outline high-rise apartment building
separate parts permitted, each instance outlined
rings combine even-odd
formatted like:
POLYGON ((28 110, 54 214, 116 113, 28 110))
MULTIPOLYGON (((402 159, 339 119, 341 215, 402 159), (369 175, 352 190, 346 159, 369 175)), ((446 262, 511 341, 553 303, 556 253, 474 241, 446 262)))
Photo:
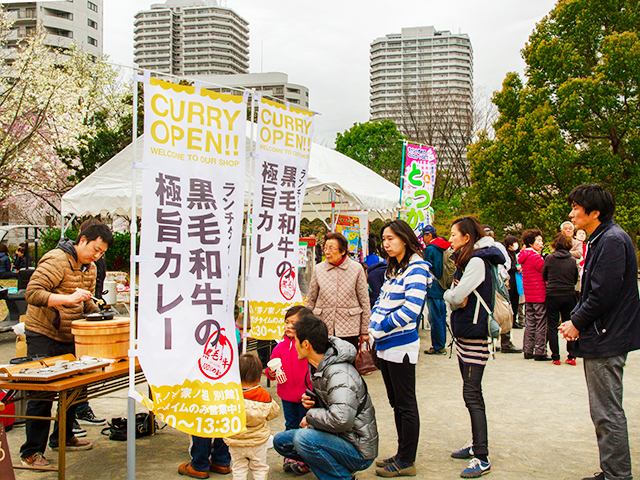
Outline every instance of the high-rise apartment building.
POLYGON ((473 118, 473 53, 469 35, 436 30, 433 26, 402 28, 401 34, 389 34, 372 42, 370 46, 370 120, 392 119, 396 124, 400 132, 411 140, 435 147, 440 163, 450 169, 449 173, 459 177, 461 184, 468 184, 468 167, 466 161, 466 147, 471 141, 473 118))
MULTIPOLYGON (((55 0, 51 1, 17 2, 0 2, 15 21, 7 40, 7 47, 14 50, 20 41, 25 37, 35 32, 37 24, 41 24, 46 32, 45 45, 62 53, 75 41, 84 51, 96 57, 100 57, 103 52, 103 0, 55 0)), ((10 63, 15 56, 10 53, 5 61, 10 63)))
POLYGON ((282 102, 283 103, 287 102, 301 107, 305 109, 309 109, 309 92, 308 88, 302 85, 289 83, 287 74, 279 72, 269 72, 267 73, 259 73, 232 75, 216 76, 203 76, 201 81, 210 83, 212 85, 204 85, 207 89, 229 94, 238 94, 239 89, 253 89, 270 99, 282 102), (213 86, 218 84, 220 87, 213 86))
POLYGON ((249 65, 249 23, 231 9, 221 6, 217 0, 168 0, 163 4, 153 4, 150 10, 140 11, 135 15, 134 28, 134 61, 138 67, 162 73, 186 76, 240 74, 248 73, 249 65))
POLYGON ((471 99, 473 92, 473 54, 470 40, 467 34, 453 34, 449 31, 438 31, 432 26, 426 27, 402 28, 401 34, 389 34, 372 42, 370 48, 370 115, 373 120, 393 117, 396 109, 403 103, 403 97, 419 95, 426 90, 437 92, 453 91, 471 99))

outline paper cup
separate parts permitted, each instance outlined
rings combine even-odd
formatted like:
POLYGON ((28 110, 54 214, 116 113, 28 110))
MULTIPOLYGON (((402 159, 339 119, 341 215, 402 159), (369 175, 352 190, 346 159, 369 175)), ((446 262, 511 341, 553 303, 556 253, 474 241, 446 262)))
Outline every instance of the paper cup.
POLYGON ((276 380, 278 384, 282 384, 286 382, 288 380, 287 379, 286 375, 282 369, 276 371, 276 380))
POLYGON ((267 365, 275 374, 277 383, 280 384, 285 383, 287 380, 286 374, 282 368, 282 362, 280 358, 275 358, 268 361, 267 365))
POLYGON ((272 358, 267 364, 267 365, 271 370, 275 371, 282 368, 282 362, 280 358, 272 358))

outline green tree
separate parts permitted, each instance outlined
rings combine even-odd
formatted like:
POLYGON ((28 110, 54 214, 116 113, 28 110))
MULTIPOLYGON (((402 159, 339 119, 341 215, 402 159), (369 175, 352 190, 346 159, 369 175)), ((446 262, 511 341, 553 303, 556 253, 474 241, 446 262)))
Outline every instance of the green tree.
POLYGON ((395 123, 389 119, 380 121, 371 121, 363 123, 356 123, 347 131, 337 134, 335 150, 355 160, 364 165, 396 185, 400 185, 402 157, 402 144, 404 137, 399 133, 395 123))
POLYGON ((616 220, 636 239, 640 217, 640 172, 637 167, 640 157, 640 38, 640 6, 637 1, 562 0, 537 26, 522 52, 526 63, 526 84, 514 72, 507 75, 501 91, 494 94, 493 100, 498 108, 500 117, 494 124, 495 138, 482 133, 469 150, 474 193, 483 218, 498 225, 538 226, 547 232, 557 231, 558 224, 568 218, 567 194, 573 187, 586 182, 599 182, 613 191, 617 202, 616 220))
MULTIPOLYGON (((113 244, 107 251, 105 255, 107 271, 128 270, 130 264, 129 261, 131 248, 130 247, 131 236, 129 232, 120 233, 118 232, 113 232, 113 244)), ((59 228, 51 228, 43 233, 40 237, 39 246, 39 256, 41 257, 48 252, 57 246, 61 237, 59 228)), ((65 237, 75 241, 78 234, 77 228, 73 227, 65 231, 65 237)), ((140 241, 138 235, 136 244, 139 250, 140 241)))

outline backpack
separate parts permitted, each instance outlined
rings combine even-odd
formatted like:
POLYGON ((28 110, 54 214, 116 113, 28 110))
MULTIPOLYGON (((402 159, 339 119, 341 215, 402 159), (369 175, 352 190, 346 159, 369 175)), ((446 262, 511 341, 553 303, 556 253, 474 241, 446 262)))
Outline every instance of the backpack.
POLYGON ((475 289, 474 292, 479 301, 476 305, 474 317, 474 324, 477 323, 480 303, 484 307, 488 314, 488 337, 495 339, 499 338, 501 333, 508 333, 511 329, 513 317, 513 313, 510 305, 508 292, 505 283, 499 273, 496 265, 489 264, 492 280, 492 294, 494 302, 493 311, 475 289))
POLYGON ((453 282, 455 271, 456 270, 455 263, 453 257, 453 249, 449 248, 443 252, 442 265, 442 275, 440 279, 434 277, 439 286, 445 291, 450 288, 453 282))

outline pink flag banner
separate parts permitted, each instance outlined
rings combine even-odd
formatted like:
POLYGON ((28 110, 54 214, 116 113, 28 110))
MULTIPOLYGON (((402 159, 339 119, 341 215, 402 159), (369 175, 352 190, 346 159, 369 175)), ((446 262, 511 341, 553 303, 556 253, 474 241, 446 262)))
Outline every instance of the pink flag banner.
POLYGON ((434 213, 432 205, 436 175, 437 162, 434 148, 410 144, 406 144, 405 147, 403 183, 400 211, 400 218, 406 221, 412 228, 416 234, 420 233, 425 225, 432 224, 434 219, 434 213))

